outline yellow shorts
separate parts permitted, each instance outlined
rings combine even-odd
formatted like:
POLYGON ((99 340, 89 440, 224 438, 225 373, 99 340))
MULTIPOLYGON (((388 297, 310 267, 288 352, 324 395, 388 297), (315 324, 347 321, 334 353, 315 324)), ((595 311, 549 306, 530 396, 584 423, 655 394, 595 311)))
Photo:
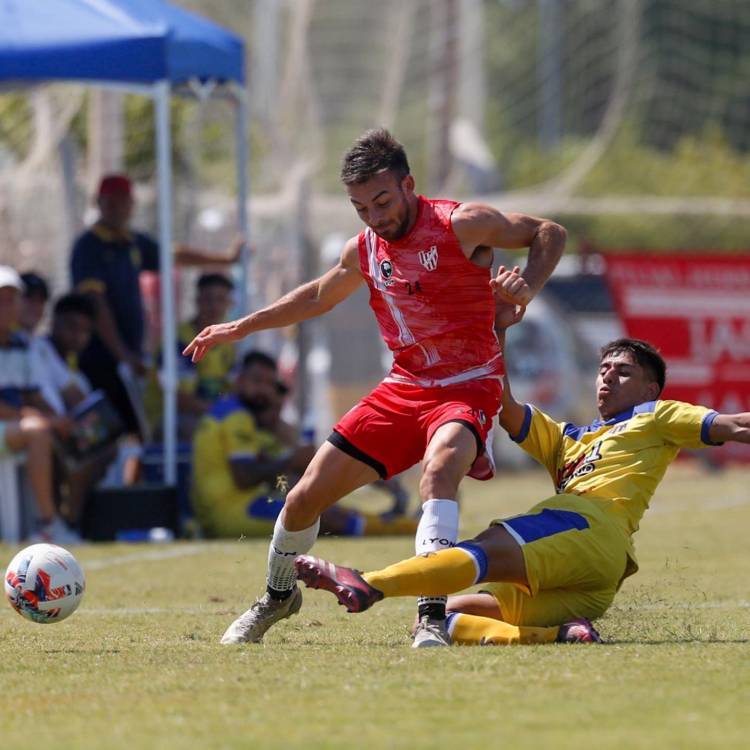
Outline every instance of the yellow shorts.
POLYGON ((265 537, 272 535, 276 519, 283 506, 284 501, 262 492, 257 494, 250 490, 247 496, 238 497, 236 488, 223 493, 194 494, 193 503, 196 516, 206 537, 213 538, 265 537))
POLYGON ((600 504, 576 495, 556 495, 534 506, 528 513, 511 518, 494 520, 491 525, 503 525, 521 546, 525 562, 529 589, 506 583, 490 583, 483 588, 498 599, 503 621, 517 625, 545 626, 559 624, 581 616, 593 619, 601 616, 611 603, 623 579, 637 570, 629 537, 625 531, 600 504))

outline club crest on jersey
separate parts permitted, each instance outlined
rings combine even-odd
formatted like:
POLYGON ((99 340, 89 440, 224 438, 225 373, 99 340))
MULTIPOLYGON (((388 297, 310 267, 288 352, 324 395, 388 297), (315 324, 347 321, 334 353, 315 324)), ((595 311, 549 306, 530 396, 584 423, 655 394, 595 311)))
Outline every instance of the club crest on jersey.
POLYGON ((393 274, 393 266, 390 260, 385 259, 380 262, 379 266, 381 277, 387 282, 391 278, 393 274))
POLYGON ((433 271, 437 269, 438 263, 438 249, 436 245, 432 245, 429 250, 423 251, 419 251, 418 257, 421 264, 427 271, 433 271))

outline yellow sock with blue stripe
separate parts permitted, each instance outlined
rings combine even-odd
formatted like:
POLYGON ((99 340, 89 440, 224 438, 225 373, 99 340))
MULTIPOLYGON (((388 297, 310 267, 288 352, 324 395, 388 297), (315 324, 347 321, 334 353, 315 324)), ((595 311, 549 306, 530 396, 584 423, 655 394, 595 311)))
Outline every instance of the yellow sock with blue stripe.
POLYGON ((370 572, 363 575, 368 584, 382 592, 385 597, 410 596, 438 596, 459 591, 483 580, 487 569, 487 561, 483 550, 476 545, 469 543, 460 543, 456 547, 407 559, 379 571, 370 572))
POLYGON ((513 645, 551 643, 555 641, 560 630, 559 626, 543 627, 517 626, 492 618, 460 613, 449 613, 447 620, 447 627, 453 644, 466 645, 513 645))

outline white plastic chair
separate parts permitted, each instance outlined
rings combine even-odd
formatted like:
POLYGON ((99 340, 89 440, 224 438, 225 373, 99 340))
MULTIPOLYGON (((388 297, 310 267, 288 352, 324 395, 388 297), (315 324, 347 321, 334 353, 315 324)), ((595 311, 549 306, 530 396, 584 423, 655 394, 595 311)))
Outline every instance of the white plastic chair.
POLYGON ((22 539, 23 529, 23 519, 19 481, 18 468, 23 462, 24 456, 22 454, 17 456, 13 455, 0 458, 0 541, 8 543, 17 543, 22 539))

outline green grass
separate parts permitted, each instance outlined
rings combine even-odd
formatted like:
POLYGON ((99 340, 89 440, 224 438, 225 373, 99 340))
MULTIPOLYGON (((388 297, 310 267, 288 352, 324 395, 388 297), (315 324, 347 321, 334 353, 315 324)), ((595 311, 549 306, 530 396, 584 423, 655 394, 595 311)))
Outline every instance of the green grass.
MULTIPOLYGON (((747 541, 750 524, 750 473, 737 470, 709 476, 687 463, 670 470, 636 539, 642 571, 626 583, 599 629, 609 643, 602 646, 549 646, 411 651, 407 635, 415 604, 407 599, 388 601, 363 616, 346 615, 324 592, 306 592, 302 613, 269 632, 264 646, 220 647, 217 641, 226 626, 262 588, 267 545, 263 540, 165 546, 109 545, 83 547, 75 552, 88 574, 88 590, 80 611, 62 625, 40 626, 24 621, 5 606, 0 607, 0 748, 52 747, 56 749, 183 748, 597 748, 743 748, 748 746, 750 674, 750 558, 747 541), (160 560, 125 561, 130 557, 167 550, 182 555, 160 560)), ((543 474, 510 475, 492 484, 465 482, 462 515, 464 536, 482 529, 489 518, 520 511, 550 493, 543 474)), ((366 569, 410 555, 412 541, 404 538, 367 541, 324 539, 315 547, 319 554, 366 569)), ((15 550, 0 546, 2 566, 15 550)))

